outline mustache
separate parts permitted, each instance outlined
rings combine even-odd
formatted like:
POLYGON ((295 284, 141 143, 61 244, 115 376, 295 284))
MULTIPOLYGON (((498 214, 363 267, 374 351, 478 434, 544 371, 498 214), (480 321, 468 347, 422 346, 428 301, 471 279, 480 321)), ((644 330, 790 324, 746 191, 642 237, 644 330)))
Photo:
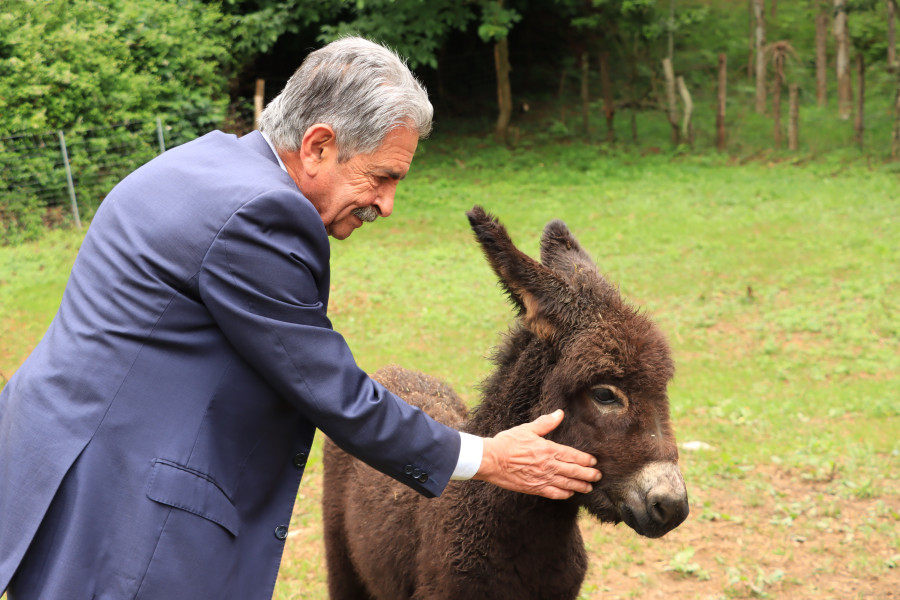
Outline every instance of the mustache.
POLYGON ((351 213, 364 222, 374 222, 378 216, 377 210, 371 206, 355 208, 351 213))

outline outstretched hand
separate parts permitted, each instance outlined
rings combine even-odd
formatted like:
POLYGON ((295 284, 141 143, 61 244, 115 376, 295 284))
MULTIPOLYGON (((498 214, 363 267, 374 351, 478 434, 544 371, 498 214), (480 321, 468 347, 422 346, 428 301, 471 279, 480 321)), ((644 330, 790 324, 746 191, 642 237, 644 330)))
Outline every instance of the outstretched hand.
POLYGON ((544 415, 533 421, 502 432, 493 437, 483 439, 483 456, 480 468, 474 478, 492 483, 509 490, 542 496, 552 499, 567 499, 576 492, 587 493, 592 489, 591 483, 601 479, 601 473, 592 467, 597 463, 592 455, 542 438, 553 430, 562 422, 564 415, 561 409, 551 414, 544 415))

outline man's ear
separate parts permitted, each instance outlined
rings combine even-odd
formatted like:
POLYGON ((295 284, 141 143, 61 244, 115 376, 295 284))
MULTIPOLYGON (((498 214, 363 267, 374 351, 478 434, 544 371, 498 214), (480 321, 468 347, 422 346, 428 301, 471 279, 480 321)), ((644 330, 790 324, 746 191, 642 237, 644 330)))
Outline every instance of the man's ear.
POLYGON ((335 132, 331 126, 323 123, 318 123, 311 126, 306 130, 299 151, 299 156, 304 170, 308 176, 313 177, 317 174, 324 161, 331 160, 337 161, 337 149, 335 132))

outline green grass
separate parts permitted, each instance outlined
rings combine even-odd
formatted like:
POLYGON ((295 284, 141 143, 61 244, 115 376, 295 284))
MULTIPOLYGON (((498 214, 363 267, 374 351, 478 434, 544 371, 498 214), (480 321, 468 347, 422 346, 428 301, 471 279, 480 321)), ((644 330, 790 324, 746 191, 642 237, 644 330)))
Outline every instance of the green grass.
POLYGON ((512 315, 472 240, 463 212, 477 202, 499 215, 525 252, 536 255, 541 227, 552 218, 564 219, 623 293, 653 314, 671 338, 679 371, 670 392, 681 439, 701 439, 718 447, 729 463, 778 460, 813 467, 815 460, 841 448, 836 458, 843 467, 871 461, 876 469, 898 449, 900 315, 896 298, 900 292, 900 187, 895 173, 863 164, 790 166, 755 163, 732 167, 715 158, 631 157, 576 143, 543 149, 506 150, 470 143, 451 148, 432 142, 414 165, 413 175, 398 196, 394 218, 334 246, 333 319, 367 369, 395 361, 444 376, 474 401, 473 385, 487 372, 486 356, 512 315))
MULTIPOLYGON (((423 143, 408 180, 401 185, 392 218, 365 227, 345 242, 334 242, 330 316, 366 370, 397 362, 448 379, 470 404, 477 401, 477 385, 491 367, 485 359, 512 318, 511 311, 471 236, 464 212, 477 202, 501 218, 522 250, 536 256, 542 227, 550 219, 563 218, 621 292, 653 316, 670 338, 678 371, 670 390, 673 421, 680 441, 703 440, 715 449, 686 456, 685 476, 696 499, 692 519, 702 527, 752 520, 703 501, 704 495, 723 488, 744 499, 744 508, 771 511, 753 526, 793 532, 807 516, 811 533, 843 518, 840 508, 854 501, 878 503, 856 534, 866 541, 886 540, 892 554, 869 557, 866 545, 849 545, 841 562, 860 572, 895 573, 900 543, 897 527, 900 448, 900 180, 892 166, 834 155, 795 165, 789 160, 739 162, 719 155, 639 154, 570 141, 560 142, 525 134, 513 150, 472 139, 437 139, 423 143), (781 469, 818 490, 807 498, 786 498, 758 469, 781 469)), ((63 230, 34 243, 0 251, 0 368, 7 377, 50 322, 80 238, 63 230)), ((662 566, 621 556, 635 586, 677 577, 686 584, 714 585, 723 598, 812 585, 778 565, 761 568, 744 559, 705 557, 702 539, 667 549, 662 566)), ((322 597, 321 535, 312 531, 310 541, 286 559, 276 598, 322 597)), ((314 528, 321 473, 314 464, 301 488, 297 528, 314 528)), ((786 535, 772 546, 790 558, 799 552, 786 535)), ((607 533, 585 537, 590 547, 609 544, 607 533)), ((584 598, 605 586, 586 582, 584 598)), ((636 555, 645 550, 642 540, 630 542, 636 555)))

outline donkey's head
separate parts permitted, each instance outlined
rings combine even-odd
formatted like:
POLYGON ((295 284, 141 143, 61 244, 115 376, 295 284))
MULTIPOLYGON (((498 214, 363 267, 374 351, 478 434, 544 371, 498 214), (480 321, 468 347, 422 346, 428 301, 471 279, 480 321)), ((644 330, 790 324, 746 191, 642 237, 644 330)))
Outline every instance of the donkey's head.
POLYGON ((685 485, 677 463, 678 451, 670 423, 666 387, 675 372, 667 342, 655 324, 621 299, 619 291, 604 279, 588 256, 561 220, 548 223, 542 236, 540 264, 516 249, 502 224, 477 206, 467 215, 487 258, 519 312, 521 328, 514 331, 498 360, 509 372, 501 385, 505 388, 520 386, 521 392, 507 394, 517 406, 505 409, 529 420, 562 407, 567 412, 564 422, 549 438, 595 455, 603 477, 591 493, 574 498, 601 521, 625 523, 647 537, 660 537, 684 521, 689 511, 685 485))

